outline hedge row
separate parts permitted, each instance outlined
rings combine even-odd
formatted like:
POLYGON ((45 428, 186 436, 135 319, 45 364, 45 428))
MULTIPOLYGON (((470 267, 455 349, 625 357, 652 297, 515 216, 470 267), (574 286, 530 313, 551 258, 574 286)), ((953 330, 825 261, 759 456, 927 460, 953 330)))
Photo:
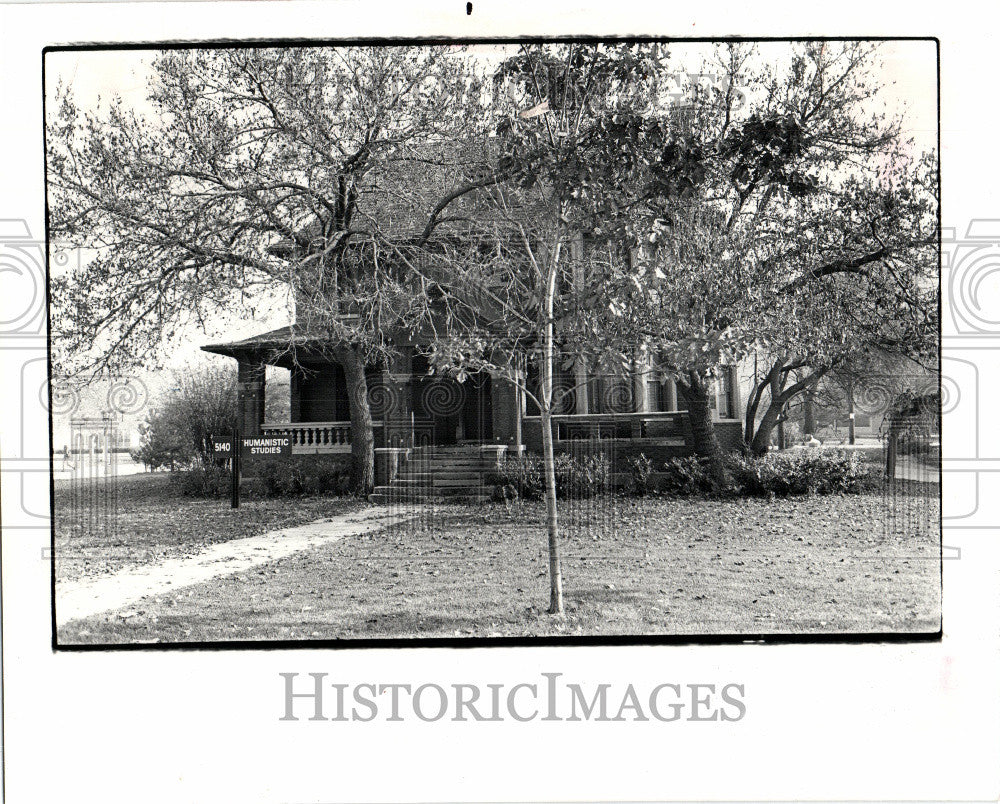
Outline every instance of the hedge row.
MULTIPOLYGON (((726 463, 731 485, 722 492, 747 496, 781 496, 805 494, 856 493, 878 486, 880 471, 852 451, 795 450, 791 452, 773 453, 761 458, 736 455, 727 456, 726 463)), ((658 471, 644 455, 630 461, 631 487, 639 494, 654 492, 682 495, 705 494, 713 492, 713 484, 706 461, 696 457, 675 458, 667 460, 658 471)))
MULTIPOLYGON (((260 461, 249 467, 241 492, 254 496, 270 497, 305 494, 347 494, 350 488, 350 471, 341 460, 325 456, 303 456, 291 461, 260 461)), ((170 481, 175 491, 184 496, 213 498, 229 495, 231 487, 231 473, 227 468, 209 465, 172 473, 170 481)))
MULTIPOLYGON (((750 496, 780 496, 806 494, 855 493, 876 487, 881 472, 852 451, 797 450, 754 458, 734 455, 726 458, 731 487, 722 492, 750 496)), ((343 461, 325 456, 306 456, 294 461, 266 461, 255 465, 247 493, 268 497, 305 494, 347 494, 350 487, 350 473, 343 461)), ((717 493, 704 460, 696 457, 671 458, 659 464, 644 455, 629 460, 629 477, 624 491, 639 494, 699 495, 717 493)), ((564 499, 587 498, 612 491, 613 481, 609 459, 603 454, 580 457, 563 454, 555 456, 556 495, 564 499)), ((493 499, 513 498, 540 499, 544 496, 544 475, 542 457, 531 454, 505 460, 485 481, 494 488, 493 499)), ((230 471, 216 465, 172 473, 171 483, 182 496, 222 497, 230 493, 230 471)))

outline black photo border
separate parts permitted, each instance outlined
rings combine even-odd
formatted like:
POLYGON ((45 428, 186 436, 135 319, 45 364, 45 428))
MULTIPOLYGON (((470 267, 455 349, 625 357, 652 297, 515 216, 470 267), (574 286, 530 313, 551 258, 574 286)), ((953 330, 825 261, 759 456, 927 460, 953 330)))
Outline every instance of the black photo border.
MULTIPOLYGON (((54 458, 51 447, 53 443, 51 297, 49 261, 51 256, 46 128, 46 56, 50 53, 99 51, 231 49, 296 47, 392 46, 465 44, 476 45, 507 45, 553 43, 595 44, 612 42, 705 43, 749 42, 883 42, 906 41, 934 43, 936 58, 937 165, 938 213, 938 388, 942 379, 942 286, 941 133, 941 42, 934 36, 754 36, 689 37, 636 35, 564 36, 458 37, 431 36, 399 37, 213 39, 177 41, 100 42, 46 46, 41 50, 42 136, 45 180, 46 302, 51 539, 50 546, 51 647, 53 652, 287 651, 344 650, 399 648, 462 648, 674 646, 826 644, 929 643, 943 640, 943 483, 938 483, 939 583, 939 626, 935 632, 888 632, 802 633, 754 632, 750 633, 495 637, 422 637, 282 640, 236 640, 153 643, 59 644, 56 614, 56 540, 54 458)), ((939 419, 943 419, 943 401, 939 393, 939 419)), ((3 643, 0 635, 0 669, 3 661, 3 643)), ((943 468, 939 457, 939 477, 943 468)))

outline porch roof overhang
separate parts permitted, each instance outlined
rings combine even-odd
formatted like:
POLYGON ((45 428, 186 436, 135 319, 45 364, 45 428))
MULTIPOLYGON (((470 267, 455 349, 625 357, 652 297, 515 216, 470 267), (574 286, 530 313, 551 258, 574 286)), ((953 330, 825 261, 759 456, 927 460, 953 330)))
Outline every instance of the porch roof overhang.
MULTIPOLYGON (((237 341, 204 345, 199 347, 204 351, 237 359, 259 362, 290 368, 298 362, 331 362, 331 336, 293 324, 237 341)), ((424 338, 406 333, 399 333, 395 341, 400 346, 422 346, 431 343, 431 337, 424 338)))
POLYGON ((253 360, 276 365, 291 365, 296 357, 311 356, 319 356, 324 339, 295 325, 283 327, 233 342, 203 345, 201 349, 207 352, 230 357, 240 360, 253 360))

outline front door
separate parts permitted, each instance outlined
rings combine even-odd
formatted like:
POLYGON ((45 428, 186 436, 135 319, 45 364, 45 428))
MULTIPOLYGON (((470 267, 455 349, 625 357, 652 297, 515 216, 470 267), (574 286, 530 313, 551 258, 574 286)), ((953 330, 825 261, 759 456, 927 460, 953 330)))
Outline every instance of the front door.
POLYGON ((491 379, 488 374, 482 372, 470 376, 465 380, 466 391, 462 414, 462 436, 464 440, 488 443, 492 442, 492 406, 491 379))
POLYGON ((414 394, 413 405, 415 424, 423 429, 432 429, 434 442, 438 445, 448 445, 457 443, 462 419, 461 414, 465 404, 465 389, 456 380, 447 377, 425 376, 414 377, 414 394))
POLYGON ((485 374, 471 375, 461 383, 450 377, 414 373, 414 391, 413 406, 415 425, 433 432, 434 443, 438 445, 451 445, 463 441, 473 441, 486 442, 492 440, 492 413, 489 376, 485 374))

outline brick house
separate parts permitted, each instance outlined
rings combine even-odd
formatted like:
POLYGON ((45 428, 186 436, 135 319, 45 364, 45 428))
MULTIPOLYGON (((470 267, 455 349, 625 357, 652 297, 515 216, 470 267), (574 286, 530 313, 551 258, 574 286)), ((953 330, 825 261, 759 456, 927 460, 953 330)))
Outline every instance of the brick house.
MULTIPOLYGON (((442 448, 479 446, 495 453, 541 450, 540 416, 528 397, 510 381, 483 373, 470 375, 464 382, 428 373, 427 343, 408 335, 397 340, 393 365, 371 365, 366 368, 376 450, 403 450, 431 446, 442 448)), ((320 340, 301 322, 234 342, 202 346, 204 350, 238 360, 240 427, 245 434, 290 435, 294 454, 349 454, 351 433, 347 384, 343 368, 320 349, 320 340), (290 370, 290 414, 288 422, 264 421, 264 383, 267 364, 290 370)), ((682 400, 673 382, 660 383, 648 365, 634 364, 627 376, 607 377, 557 373, 555 383, 558 399, 554 436, 557 451, 571 449, 582 441, 598 443, 615 454, 615 463, 642 452, 655 459, 693 453, 690 429, 682 400)), ((742 441, 741 401, 736 366, 725 369, 712 399, 716 434, 724 448, 735 449, 742 441)), ((392 195, 379 196, 370 213, 394 222, 414 220, 413 210, 394 208, 392 195)), ((448 186, 437 170, 416 175, 422 184, 440 183, 442 193, 448 186)), ((290 257, 293 245, 277 244, 272 253, 290 257)), ((582 240, 572 246, 580 256, 586 251, 582 240)), ((529 373, 525 379, 529 387, 538 380, 529 373)))
MULTIPOLYGON (((399 353, 392 366, 368 366, 366 374, 377 448, 448 447, 463 445, 541 451, 541 423, 537 408, 518 387, 507 380, 480 371, 460 383, 453 378, 429 374, 425 345, 411 340, 398 348, 399 353)), ((205 351, 234 358, 238 364, 240 427, 246 435, 290 435, 294 454, 350 453, 350 410, 344 369, 324 354, 310 335, 293 325, 234 342, 202 346, 205 351), (290 370, 290 416, 287 422, 264 421, 265 366, 269 364, 290 370), (294 345, 294 360, 289 345, 294 345)), ((613 377, 557 372, 556 380, 555 440, 557 451, 594 438, 623 457, 641 452, 658 459, 693 452, 683 399, 672 381, 661 382, 647 366, 635 363, 627 376, 613 377)), ((727 367, 716 384, 712 410, 717 436, 724 447, 734 449, 742 442, 741 402, 735 367, 727 367)), ((529 372, 527 383, 530 387, 537 379, 529 372)))

